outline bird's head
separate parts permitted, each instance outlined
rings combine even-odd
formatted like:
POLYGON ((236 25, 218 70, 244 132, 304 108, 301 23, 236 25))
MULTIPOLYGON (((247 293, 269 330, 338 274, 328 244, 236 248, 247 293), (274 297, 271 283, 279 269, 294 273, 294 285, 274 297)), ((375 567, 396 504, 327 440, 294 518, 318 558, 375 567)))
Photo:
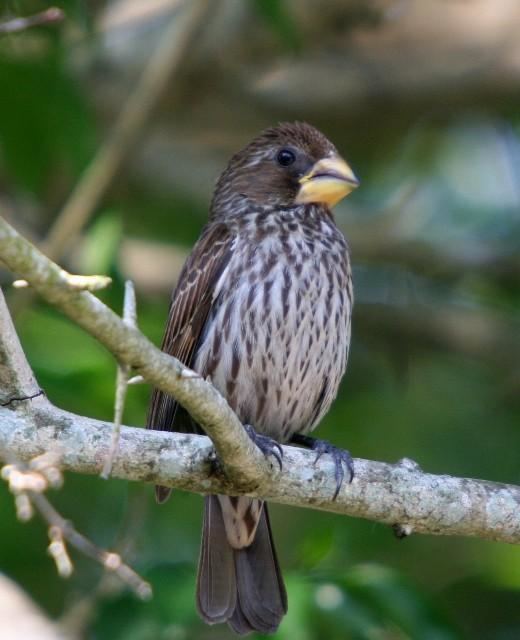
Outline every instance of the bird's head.
POLYGON ((290 207, 305 204, 322 204, 331 208, 360 184, 351 169, 341 157, 332 143, 322 133, 307 123, 284 123, 266 130, 233 157, 217 183, 212 208, 214 212, 237 198, 266 206, 290 207))

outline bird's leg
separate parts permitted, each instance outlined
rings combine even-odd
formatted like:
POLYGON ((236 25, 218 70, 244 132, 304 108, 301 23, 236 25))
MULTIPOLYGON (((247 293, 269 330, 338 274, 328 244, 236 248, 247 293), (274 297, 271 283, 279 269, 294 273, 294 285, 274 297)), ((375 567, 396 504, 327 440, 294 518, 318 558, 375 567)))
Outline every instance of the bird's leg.
POLYGON ((283 450, 279 443, 267 436, 258 433, 251 425, 245 424, 244 427, 251 440, 262 452, 265 456, 272 455, 278 463, 281 471, 282 467, 283 450))
POLYGON ((353 459, 350 453, 346 450, 338 448, 327 441, 300 434, 294 434, 289 443, 296 444, 308 448, 317 453, 315 464, 323 454, 329 454, 332 456, 335 466, 336 489, 332 500, 336 500, 344 478, 344 472, 343 465, 345 465, 349 475, 349 484, 354 479, 354 470, 353 459))

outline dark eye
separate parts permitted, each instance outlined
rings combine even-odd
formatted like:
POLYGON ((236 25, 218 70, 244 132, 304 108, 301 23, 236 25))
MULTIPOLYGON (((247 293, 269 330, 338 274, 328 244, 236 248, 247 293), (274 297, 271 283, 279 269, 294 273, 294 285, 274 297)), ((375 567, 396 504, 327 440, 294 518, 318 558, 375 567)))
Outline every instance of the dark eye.
POLYGON ((277 155, 277 161, 281 166, 286 167, 294 163, 296 159, 295 153, 289 149, 281 149, 277 155))

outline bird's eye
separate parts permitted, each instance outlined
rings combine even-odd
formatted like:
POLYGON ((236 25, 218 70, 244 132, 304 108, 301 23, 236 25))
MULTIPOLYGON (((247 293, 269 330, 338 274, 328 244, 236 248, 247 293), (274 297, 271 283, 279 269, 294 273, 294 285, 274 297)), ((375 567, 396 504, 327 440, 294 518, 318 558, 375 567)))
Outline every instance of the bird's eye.
POLYGON ((286 167, 294 163, 296 159, 295 153, 289 149, 281 149, 277 155, 277 161, 281 166, 286 167))

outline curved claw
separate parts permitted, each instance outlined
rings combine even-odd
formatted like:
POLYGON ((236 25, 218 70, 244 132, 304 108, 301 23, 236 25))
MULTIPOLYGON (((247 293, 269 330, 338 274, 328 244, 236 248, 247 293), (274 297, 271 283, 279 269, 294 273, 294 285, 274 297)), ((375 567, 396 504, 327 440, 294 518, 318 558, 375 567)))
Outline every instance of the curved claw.
POLYGON ((351 454, 347 451, 338 448, 326 441, 316 439, 315 444, 312 448, 317 452, 315 463, 320 459, 324 453, 331 455, 335 465, 335 472, 336 488, 333 496, 333 500, 336 500, 345 476, 345 474, 343 466, 345 466, 349 476, 348 482, 351 483, 354 477, 353 462, 351 454))
POLYGON ((333 445, 328 441, 316 439, 305 435, 297 434, 292 438, 292 442, 305 446, 316 452, 315 465, 323 454, 330 454, 335 464, 335 472, 336 488, 333 496, 333 500, 337 499, 345 474, 343 466, 345 466, 349 475, 349 484, 354 479, 354 470, 353 459, 350 453, 346 450, 340 449, 333 445))
POLYGON ((349 474, 349 478, 348 482, 351 483, 354 477, 353 462, 352 457, 348 451, 338 449, 334 447, 334 451, 329 451, 333 458, 335 463, 335 469, 336 489, 333 496, 334 501, 337 497, 344 479, 344 473, 343 466, 344 464, 349 474))
POLYGON ((276 460, 281 471, 283 466, 282 462, 283 456, 283 450, 280 444, 270 437, 257 433, 251 425, 244 425, 246 431, 253 442, 262 452, 265 456, 272 455, 276 460))

